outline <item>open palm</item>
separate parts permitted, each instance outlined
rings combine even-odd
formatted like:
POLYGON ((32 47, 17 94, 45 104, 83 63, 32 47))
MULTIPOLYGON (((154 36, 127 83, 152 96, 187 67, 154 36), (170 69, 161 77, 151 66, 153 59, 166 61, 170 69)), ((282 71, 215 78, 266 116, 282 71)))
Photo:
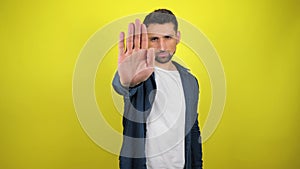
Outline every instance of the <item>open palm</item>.
POLYGON ((136 19, 135 24, 130 23, 128 27, 128 34, 126 40, 126 50, 124 42, 125 36, 124 32, 120 32, 119 43, 118 69, 118 73, 120 77, 120 81, 123 86, 127 87, 131 87, 136 85, 148 79, 154 70, 154 62, 155 54, 153 48, 148 49, 148 40, 147 29, 145 25, 140 23, 140 20, 136 19))

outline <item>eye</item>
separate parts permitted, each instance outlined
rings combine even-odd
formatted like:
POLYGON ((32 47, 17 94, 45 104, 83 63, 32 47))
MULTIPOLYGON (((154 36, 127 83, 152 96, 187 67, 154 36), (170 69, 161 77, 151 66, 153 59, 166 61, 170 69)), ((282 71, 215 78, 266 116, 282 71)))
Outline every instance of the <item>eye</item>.
POLYGON ((152 42, 158 41, 158 37, 151 37, 150 40, 152 42))
POLYGON ((166 35, 168 36, 164 36, 165 39, 172 39, 172 36, 166 35))

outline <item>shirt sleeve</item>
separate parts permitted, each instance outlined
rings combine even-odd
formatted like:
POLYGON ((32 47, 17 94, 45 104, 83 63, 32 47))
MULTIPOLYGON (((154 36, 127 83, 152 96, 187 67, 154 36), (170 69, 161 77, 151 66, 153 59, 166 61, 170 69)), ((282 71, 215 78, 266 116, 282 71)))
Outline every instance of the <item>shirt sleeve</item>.
POLYGON ((118 73, 119 72, 116 72, 112 83, 114 89, 118 94, 122 95, 126 98, 128 98, 134 95, 137 91, 140 86, 142 86, 143 82, 133 87, 126 87, 122 85, 120 81, 120 77, 118 73))

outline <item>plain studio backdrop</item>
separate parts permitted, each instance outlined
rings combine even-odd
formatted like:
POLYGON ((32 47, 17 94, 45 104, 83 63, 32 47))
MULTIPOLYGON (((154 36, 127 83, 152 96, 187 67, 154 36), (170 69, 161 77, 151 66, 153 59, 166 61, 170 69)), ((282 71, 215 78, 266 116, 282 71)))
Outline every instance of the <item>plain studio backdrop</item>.
MULTIPOLYGON (((0 122, 1 137, 0 142, 0 169, 97 169, 101 168, 114 169, 118 168, 118 156, 100 147, 86 134, 77 118, 73 102, 72 89, 73 75, 77 59, 81 50, 90 37, 98 30, 113 21, 132 14, 150 12, 158 8, 167 8, 172 10, 176 16, 186 20, 204 33, 214 46, 222 63, 226 77, 226 100, 223 116, 214 133, 203 145, 204 169, 211 169, 296 169, 300 168, 300 135, 299 131, 300 109, 300 64, 300 25, 299 0, 247 0, 243 1, 233 0, 228 1, 222 0, 205 1, 201 0, 171 0, 155 1, 151 0, 109 1, 16 1, 0 1, 0 16, 1 20, 0 43, 1 54, 0 69, 0 122)), ((100 109, 108 124, 118 133, 122 132, 121 117, 112 99, 111 80, 117 67, 117 46, 112 46, 98 68, 95 78, 95 96, 100 109)), ((182 43, 178 45, 176 56, 197 76, 200 86, 199 122, 202 129, 209 112, 212 97, 212 93, 209 74, 199 60, 195 61, 195 55, 188 45, 182 43)), ((110 35, 117 40, 118 35, 110 35)))

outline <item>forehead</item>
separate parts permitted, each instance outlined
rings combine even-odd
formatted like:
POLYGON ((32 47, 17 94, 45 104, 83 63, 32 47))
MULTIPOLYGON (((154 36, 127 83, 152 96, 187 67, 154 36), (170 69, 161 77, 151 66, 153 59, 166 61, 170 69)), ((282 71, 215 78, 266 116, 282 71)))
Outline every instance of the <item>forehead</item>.
POLYGON ((175 35, 174 24, 172 23, 167 23, 161 24, 155 23, 153 24, 149 24, 147 28, 147 31, 150 36, 153 35, 175 35))

